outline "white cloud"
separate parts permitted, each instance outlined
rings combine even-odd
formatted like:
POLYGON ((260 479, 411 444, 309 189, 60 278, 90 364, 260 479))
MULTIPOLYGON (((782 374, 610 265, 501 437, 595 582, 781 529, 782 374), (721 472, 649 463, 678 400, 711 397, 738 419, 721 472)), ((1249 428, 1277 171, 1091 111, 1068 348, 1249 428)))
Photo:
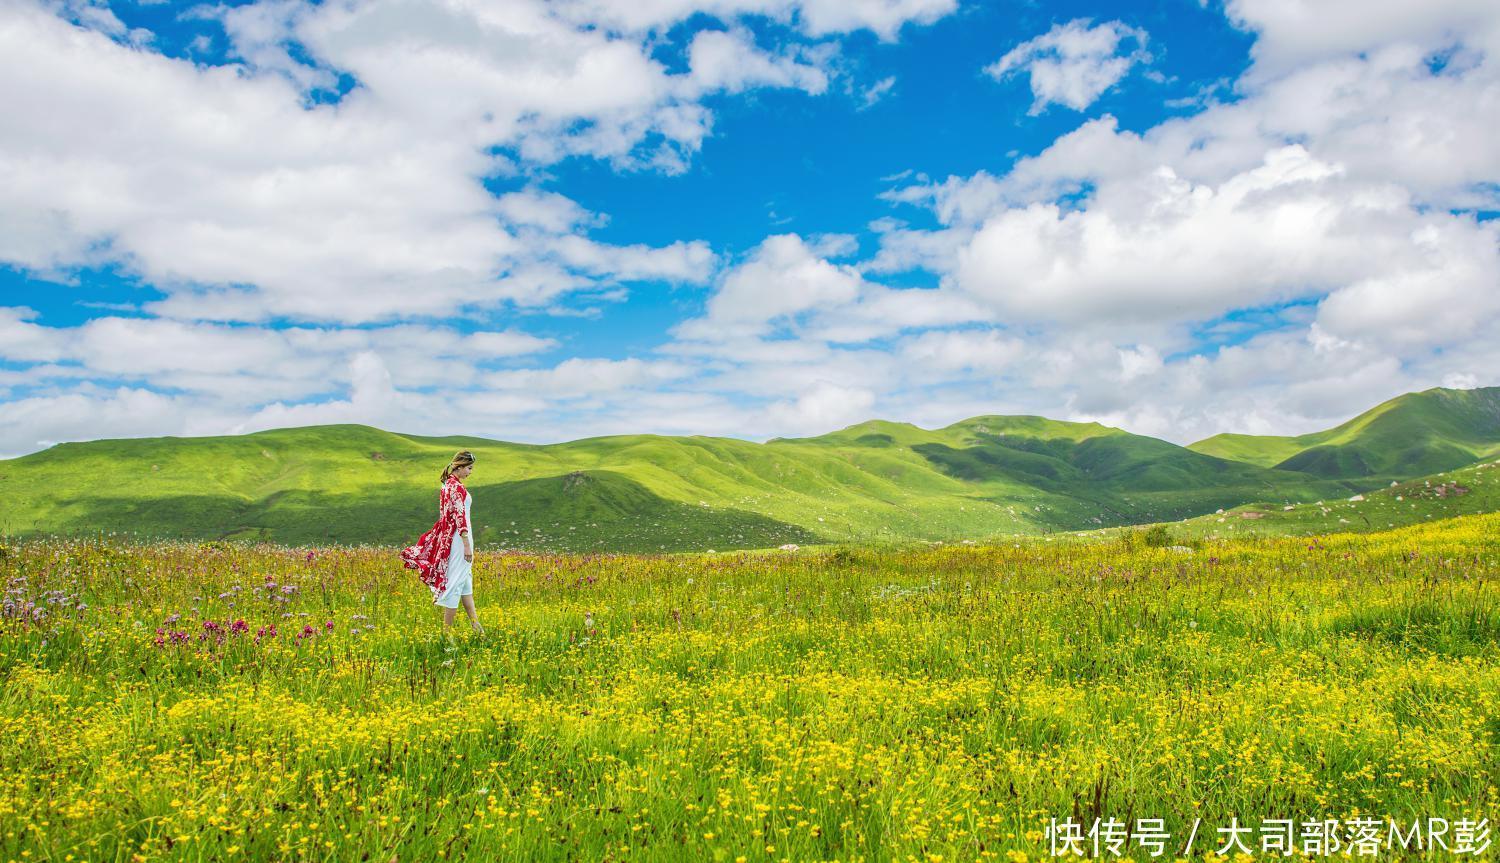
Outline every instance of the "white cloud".
POLYGON ((35 310, 27 307, 0 307, 0 357, 16 361, 29 362, 51 362, 62 358, 65 354, 64 346, 49 329, 33 322, 40 316, 35 310))
POLYGON ((891 93, 896 83, 895 75, 883 78, 862 90, 859 94, 859 110, 865 110, 872 107, 891 93))
POLYGON ((799 89, 814 94, 825 92, 828 84, 828 74, 816 65, 801 62, 794 56, 769 54, 754 45, 753 37, 747 30, 739 29, 731 32, 704 30, 695 35, 688 49, 691 85, 703 92, 719 91, 737 93, 754 86, 770 86, 799 89))
POLYGON ((296 40, 296 25, 307 9, 301 0, 261 0, 257 2, 237 6, 199 7, 188 11, 187 15, 214 18, 220 21, 231 46, 231 54, 257 69, 285 74, 300 90, 331 89, 337 86, 337 77, 330 69, 310 66, 294 58, 288 47, 296 40))
POLYGON ((479 382, 492 389, 542 393, 553 399, 610 393, 619 395, 620 391, 630 388, 650 387, 682 378, 691 373, 689 367, 673 361, 646 361, 636 358, 617 360, 575 358, 563 361, 554 367, 546 369, 505 370, 482 375, 479 382))
POLYGON ((1491 53, 1499 46, 1495 40, 1500 34, 1496 5, 1488 0, 1429 0, 1420 4, 1393 0, 1227 0, 1226 11, 1231 21, 1257 35, 1252 51, 1256 64, 1252 77, 1274 75, 1331 58, 1350 55, 1399 43, 1433 49, 1464 41, 1491 53))
MULTIPOLYGON (((703 241, 621 246, 594 238, 609 218, 545 188, 545 164, 577 154, 628 169, 683 170, 714 126, 706 98, 762 86, 855 94, 826 35, 861 26, 883 38, 952 10, 949 2, 742 0, 464 4, 440 0, 313 5, 277 0, 220 12, 243 68, 198 67, 139 48, 103 15, 79 28, 20 4, 0 31, 0 73, 40 84, 0 91, 0 107, 17 120, 0 129, 0 259, 39 271, 115 261, 168 294, 143 310, 167 318, 101 317, 77 327, 45 327, 31 309, 0 306, 0 356, 7 360, 0 451, 23 452, 56 440, 110 434, 206 434, 318 422, 364 422, 400 431, 544 441, 611 432, 812 435, 875 416, 939 425, 979 413, 1031 413, 1104 422, 1185 442, 1225 430, 1290 434, 1329 426, 1384 398, 1430 385, 1500 385, 1500 227, 1465 210, 1496 206, 1500 153, 1491 144, 1500 104, 1494 5, 1441 0, 1430 6, 1230 0, 1232 20, 1257 33, 1251 72, 1235 84, 1235 100, 1134 132, 1107 116, 1084 123, 1008 171, 931 180, 914 165, 883 198, 932 210, 936 230, 891 218, 871 224, 880 246, 862 261, 856 236, 812 233, 773 235, 726 267, 703 241), (623 281, 709 283, 703 311, 669 333, 676 339, 640 356, 531 358, 565 345, 506 326, 467 335, 448 325, 386 322, 548 307, 620 300, 623 281), (699 11, 723 22, 688 38, 685 72, 654 59, 669 29, 699 11), (361 84, 335 104, 307 105, 307 88, 329 85, 328 72, 351 73, 361 84), (790 41, 758 45, 745 18, 762 15, 793 29, 790 41), (880 275, 929 272, 936 287, 891 287, 880 275), (493 196, 480 181, 502 177, 522 189, 493 196), (284 328, 207 321, 259 322, 274 314, 299 322, 284 328)), ((1085 108, 1144 59, 1145 34, 1122 25, 1072 22, 1020 47, 989 69, 1000 76, 1029 72, 1038 103, 1085 108)))
POLYGON ((932 330, 906 339, 901 346, 900 354, 905 360, 941 372, 975 372, 985 375, 1001 375, 1011 371, 1027 350, 1027 343, 1019 338, 1005 336, 995 329, 979 330, 932 330))
POLYGON ((792 399, 784 399, 771 404, 768 410, 768 418, 774 426, 797 433, 814 434, 826 432, 867 419, 875 400, 874 393, 864 388, 842 386, 828 382, 819 382, 792 399))
POLYGON ((1150 345, 1143 345, 1119 351, 1120 363, 1120 381, 1127 382, 1157 373, 1163 369, 1163 360, 1158 351, 1150 345))
POLYGON ((659 29, 682 20, 699 11, 722 18, 760 15, 793 26, 810 36, 816 37, 868 29, 884 41, 893 41, 906 24, 929 24, 953 12, 957 7, 957 0, 640 0, 624 3, 613 0, 561 0, 557 5, 559 13, 574 21, 600 22, 630 32, 659 29))
POLYGON ((1107 321, 1115 325, 1203 320, 1236 309, 1323 295, 1367 279, 1455 280, 1474 287, 1500 276, 1493 256, 1481 253, 1494 234, 1465 217, 1418 212, 1401 188, 1348 182, 1339 167, 1318 161, 1297 145, 1267 152, 1264 163, 1213 186, 1191 183, 1166 166, 1140 176, 1102 182, 1084 208, 1068 211, 1053 203, 996 208, 960 250, 952 268, 955 288, 993 305, 1000 313, 1038 322, 1107 321), (1436 253, 1439 236, 1462 251, 1446 257, 1436 253), (1414 234, 1433 237, 1426 247, 1413 241, 1414 234))
MULTIPOLYGON (((418 316, 451 317, 504 306, 545 307, 569 295, 636 280, 703 281, 715 263, 707 244, 686 238, 661 248, 611 246, 585 236, 603 220, 560 195, 535 188, 494 198, 481 181, 576 155, 606 160, 623 169, 683 170, 710 130, 713 116, 701 99, 756 87, 785 87, 825 92, 837 43, 757 47, 744 28, 700 31, 690 44, 690 71, 675 75, 653 56, 651 38, 595 25, 613 18, 609 8, 519 0, 479 5, 453 0, 372 0, 355 4, 273 0, 197 11, 222 23, 240 65, 206 66, 121 44, 104 7, 79 6, 72 20, 88 18, 94 29, 76 26, 41 5, 10 3, 0 38, 0 77, 29 84, 0 90, 0 108, 11 120, 0 131, 0 260, 42 273, 113 262, 169 294, 146 311, 172 317, 257 321, 278 318, 362 324, 418 316), (334 104, 307 102, 309 89, 335 87, 341 74, 358 83, 334 104)), ((906 21, 931 21, 952 3, 870 2, 840 18, 817 3, 657 4, 650 25, 663 27, 703 10, 728 16, 770 13, 821 34, 871 26, 883 35, 906 21)))
POLYGON ((417 325, 340 329, 336 328, 235 326, 150 318, 99 317, 73 327, 48 327, 33 322, 35 315, 30 309, 0 307, 0 359, 52 363, 52 378, 88 378, 146 383, 157 387, 196 392, 245 407, 276 399, 294 399, 336 391, 350 383, 347 373, 350 358, 367 354, 382 357, 397 369, 395 381, 406 388, 468 383, 475 379, 475 362, 537 353, 556 346, 557 342, 513 330, 460 332, 451 328, 417 325))
POLYGON ((1048 32, 1020 44, 982 70, 997 81, 1023 70, 1027 73, 1034 98, 1030 113, 1038 114, 1050 104, 1060 104, 1081 112, 1123 78, 1134 64, 1151 60, 1144 47, 1149 37, 1144 30, 1130 27, 1118 20, 1092 25, 1089 19, 1076 19, 1065 24, 1054 25, 1048 32), (1128 51, 1123 43, 1135 43, 1128 51))
POLYGON ((803 328, 805 336, 835 343, 863 343, 909 331, 989 320, 994 316, 985 305, 955 292, 929 289, 893 289, 865 281, 851 303, 827 305, 809 316, 803 328))
POLYGON ((1375 272, 1367 277, 1333 291, 1319 303, 1317 322, 1329 334, 1381 345, 1394 350, 1431 348, 1465 342, 1484 335, 1500 320, 1500 231, 1494 224, 1478 225, 1465 219, 1436 219, 1411 231, 1409 242, 1413 254, 1421 257, 1421 265, 1375 272))
POLYGON ((1240 99, 1138 133, 1122 131, 1112 116, 1088 122, 1006 173, 917 180, 882 197, 931 209, 944 227, 926 232, 891 222, 881 227, 881 248, 865 272, 926 268, 943 276, 943 289, 984 301, 998 320, 1026 325, 1025 349, 1009 369, 1012 394, 1054 385, 1066 398, 1059 415, 1103 420, 1183 442, 1224 430, 1285 434, 1327 427, 1384 398, 1451 380, 1494 386, 1500 379, 1482 370, 1500 338, 1500 226, 1450 208, 1495 208, 1500 156, 1486 130, 1500 119, 1500 44, 1494 39, 1500 6, 1454 2, 1420 9, 1409 4, 1278 3, 1249 0, 1229 4, 1238 21, 1259 30, 1252 73, 1237 83, 1240 99), (1274 329, 1246 341, 1231 332, 1243 316, 1270 321, 1274 329), (1204 352, 1194 333, 1219 332, 1237 344, 1204 352), (1429 67, 1434 50, 1444 52, 1445 67, 1429 67), (1350 23, 1368 8, 1370 20, 1350 23))
POLYGON ((718 289, 709 300, 704 317, 683 322, 674 331, 684 339, 713 339, 729 336, 755 336, 766 332, 774 322, 823 305, 845 303, 854 299, 859 291, 860 275, 851 267, 834 264, 822 258, 797 234, 784 234, 767 238, 747 259, 726 273, 718 289))

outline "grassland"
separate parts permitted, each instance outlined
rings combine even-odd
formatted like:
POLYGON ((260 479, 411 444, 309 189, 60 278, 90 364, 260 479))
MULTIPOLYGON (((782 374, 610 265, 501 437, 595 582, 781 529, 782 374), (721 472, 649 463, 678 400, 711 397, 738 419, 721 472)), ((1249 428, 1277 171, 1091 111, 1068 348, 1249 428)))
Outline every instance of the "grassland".
POLYGON ((1279 536, 1307 536, 1332 532, 1368 532, 1480 513, 1500 511, 1500 459, 1405 482, 1392 481, 1377 491, 1342 498, 1312 501, 1294 505, 1248 504, 1169 525, 1170 532, 1180 537, 1212 537, 1246 535, 1279 536))
MULTIPOLYGON (((1474 463, 1481 453, 1500 455, 1500 387, 1486 390, 1432 390, 1392 400, 1331 431, 1297 438, 1222 436, 1185 447, 1093 423, 1070 423, 1029 416, 981 416, 936 429, 874 420, 825 435, 755 443, 731 438, 625 435, 530 446, 468 437, 429 438, 352 425, 281 429, 239 436, 110 440, 63 444, 22 458, 0 461, 0 536, 29 537, 115 532, 147 539, 229 539, 297 544, 407 544, 434 519, 437 473, 457 448, 472 449, 479 463, 468 484, 474 493, 478 543, 486 549, 637 553, 747 549, 834 542, 885 543, 913 540, 986 540, 1196 518, 1251 504, 1263 510, 1341 500, 1474 463)), ((1385 523, 1411 524, 1440 513, 1407 507, 1385 523)), ((1314 518, 1304 526, 1317 530, 1340 529, 1314 518)))
POLYGON ((1500 456, 1500 386, 1467 390, 1435 388, 1389 400, 1332 429, 1294 437, 1222 434, 1188 445, 1194 451, 1246 463, 1297 471, 1326 478, 1370 477, 1401 480, 1443 472, 1500 456))
POLYGON ((144 538, 259 539, 288 543, 407 543, 434 518, 437 475, 457 447, 471 448, 479 459, 470 485, 480 545, 523 550, 620 551, 640 552, 771 547, 790 542, 953 539, 1080 529, 1187 517, 1249 501, 1340 497, 1374 487, 1373 481, 1332 480, 1225 460, 1103 426, 1020 417, 983 417, 938 430, 871 422, 828 436, 757 443, 723 438, 630 435, 534 447, 468 438, 422 438, 360 426, 321 426, 215 438, 111 440, 66 444, 0 464, 0 532, 16 536, 130 531, 144 538))
POLYGON ((1361 535, 1199 539, 1195 554, 1064 536, 982 545, 670 556, 478 554, 476 594, 488 635, 444 640, 424 591, 387 549, 286 549, 265 545, 42 540, 6 545, 0 563, 6 589, 0 648, 0 859, 69 861, 344 860, 1035 860, 1045 857, 1048 818, 1164 818, 1173 857, 1200 818, 1196 859, 1224 844, 1215 828, 1276 818, 1500 818, 1500 592, 1500 516, 1492 513, 1361 535))

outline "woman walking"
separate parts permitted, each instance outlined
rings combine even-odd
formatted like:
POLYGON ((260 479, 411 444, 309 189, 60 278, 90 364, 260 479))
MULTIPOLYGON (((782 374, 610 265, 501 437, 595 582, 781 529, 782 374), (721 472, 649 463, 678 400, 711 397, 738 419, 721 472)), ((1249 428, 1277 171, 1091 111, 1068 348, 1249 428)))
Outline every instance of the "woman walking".
POLYGON ((415 544, 402 550, 400 556, 405 566, 418 571, 419 577, 431 590, 434 604, 445 609, 443 621, 444 633, 448 632, 455 618, 457 607, 462 603, 474 632, 484 634, 473 601, 471 506, 472 496, 462 482, 473 470, 474 458, 472 452, 464 450, 457 452, 441 475, 438 521, 415 544))

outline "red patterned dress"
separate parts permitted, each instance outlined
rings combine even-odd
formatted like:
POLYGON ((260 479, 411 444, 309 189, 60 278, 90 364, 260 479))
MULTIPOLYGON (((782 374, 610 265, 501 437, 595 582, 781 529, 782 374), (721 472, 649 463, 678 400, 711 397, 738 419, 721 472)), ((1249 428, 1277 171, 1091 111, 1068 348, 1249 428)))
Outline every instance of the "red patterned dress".
POLYGON ((457 533, 469 529, 468 506, 469 493, 457 476, 450 476, 440 488, 438 520, 430 530, 423 534, 415 544, 402 550, 400 556, 405 567, 417 570, 420 579, 432 589, 435 595, 443 593, 447 587, 449 570, 455 545, 462 545, 457 533))

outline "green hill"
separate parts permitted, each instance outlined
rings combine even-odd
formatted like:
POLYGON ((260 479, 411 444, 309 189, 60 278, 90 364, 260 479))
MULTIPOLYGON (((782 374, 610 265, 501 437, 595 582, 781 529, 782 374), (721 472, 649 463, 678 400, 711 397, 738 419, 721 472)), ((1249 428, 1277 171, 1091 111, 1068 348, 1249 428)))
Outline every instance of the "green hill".
POLYGON ((1319 500, 1296 505, 1247 504, 1169 525, 1171 533, 1179 538, 1210 537, 1310 535, 1340 532, 1365 533, 1467 515, 1500 511, 1500 459, 1406 481, 1397 481, 1379 490, 1345 498, 1319 500))
POLYGON ((1294 437, 1222 434, 1188 445, 1192 451, 1260 466, 1300 472, 1327 479, 1379 478, 1397 480, 1442 472, 1500 455, 1500 386, 1469 390, 1431 389, 1394 398, 1332 429, 1294 437))
POLYGON ((1296 451, 1277 439, 1221 436, 1188 448, 1093 423, 1070 423, 1029 416, 980 416, 933 430, 876 420, 812 438, 777 438, 762 444, 729 438, 619 435, 540 446, 473 438, 403 435, 359 425, 306 427, 220 437, 131 439, 70 443, 0 463, 0 531, 19 536, 106 530, 152 537, 266 539, 289 544, 410 543, 433 522, 438 474, 455 449, 470 448, 478 458, 468 485, 473 492, 476 534, 480 547, 588 551, 663 551, 765 547, 788 543, 972 538, 1100 528, 1190 518, 1260 500, 1273 509, 1380 489, 1407 463, 1418 469, 1482 449, 1494 396, 1437 390, 1408 396, 1418 407, 1383 405, 1296 451), (1295 459, 1345 446, 1374 474, 1320 471, 1295 459), (1378 417, 1394 413, 1408 415, 1404 426, 1378 417), (1402 439, 1401 429, 1419 428, 1421 435, 1402 439))

